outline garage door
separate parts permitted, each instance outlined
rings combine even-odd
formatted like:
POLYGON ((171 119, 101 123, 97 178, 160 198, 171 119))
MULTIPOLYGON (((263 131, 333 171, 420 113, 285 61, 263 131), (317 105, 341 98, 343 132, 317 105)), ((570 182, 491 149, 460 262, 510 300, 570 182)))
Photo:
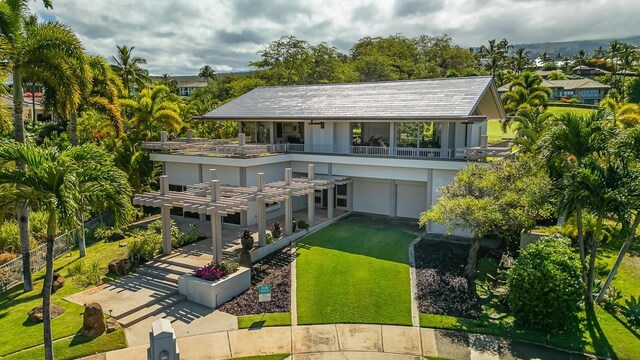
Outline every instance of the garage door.
POLYGON ((382 182, 366 180, 353 179, 353 207, 354 211, 385 215, 389 215, 390 209, 390 183, 387 181, 382 182))
POLYGON ((421 212, 425 211, 427 207, 427 183, 421 183, 409 184, 397 183, 397 217, 418 218, 421 212))

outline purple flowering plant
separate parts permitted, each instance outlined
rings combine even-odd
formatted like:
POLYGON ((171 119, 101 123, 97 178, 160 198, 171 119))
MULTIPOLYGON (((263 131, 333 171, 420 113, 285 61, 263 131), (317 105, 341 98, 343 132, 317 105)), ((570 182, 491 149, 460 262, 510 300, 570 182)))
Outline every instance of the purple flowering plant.
POLYGON ((202 267, 198 268, 194 271, 194 276, 205 280, 214 281, 218 280, 228 275, 233 273, 238 270, 239 266, 237 263, 223 262, 219 264, 216 264, 212 262, 202 267))

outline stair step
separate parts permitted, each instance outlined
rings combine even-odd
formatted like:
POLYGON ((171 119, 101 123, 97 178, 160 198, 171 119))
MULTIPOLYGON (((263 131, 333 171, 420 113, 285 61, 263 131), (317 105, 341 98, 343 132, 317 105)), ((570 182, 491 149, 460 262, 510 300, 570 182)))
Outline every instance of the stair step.
POLYGON ((154 267, 145 266, 140 268, 137 270, 140 275, 144 276, 145 279, 150 279, 157 280, 173 284, 175 286, 178 282, 178 277, 184 273, 177 273, 179 272, 168 271, 154 267))
POLYGON ((122 324, 123 327, 128 327, 147 318, 158 314, 169 308, 174 306, 182 301, 186 300, 186 296, 179 294, 173 294, 170 296, 166 297, 161 300, 148 304, 139 310, 122 317, 117 318, 118 322, 122 324))
POLYGON ((179 294, 176 286, 174 291, 170 291, 150 301, 143 304, 130 309, 118 315, 114 316, 116 320, 120 321, 122 319, 130 315, 140 311, 156 304, 161 303, 167 299, 171 298, 179 294))
POLYGON ((171 272, 178 274, 191 273, 199 267, 197 266, 190 265, 165 259, 158 258, 144 265, 144 267, 149 267, 157 269, 160 269, 164 271, 171 272))

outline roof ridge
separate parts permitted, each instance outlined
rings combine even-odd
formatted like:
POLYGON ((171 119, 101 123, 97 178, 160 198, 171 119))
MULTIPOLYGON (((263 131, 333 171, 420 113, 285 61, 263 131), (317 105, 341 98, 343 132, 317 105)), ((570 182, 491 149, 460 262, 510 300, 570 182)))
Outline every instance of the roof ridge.
POLYGON ((481 76, 450 77, 447 77, 418 79, 394 80, 373 81, 367 82, 336 83, 305 84, 277 85, 271 85, 273 86, 265 85, 256 87, 255 89, 270 88, 270 89, 274 88, 313 87, 338 86, 357 85, 361 86, 368 85, 372 85, 389 84, 400 83, 421 82, 457 80, 472 79, 492 79, 493 77, 489 75, 483 75, 481 76))

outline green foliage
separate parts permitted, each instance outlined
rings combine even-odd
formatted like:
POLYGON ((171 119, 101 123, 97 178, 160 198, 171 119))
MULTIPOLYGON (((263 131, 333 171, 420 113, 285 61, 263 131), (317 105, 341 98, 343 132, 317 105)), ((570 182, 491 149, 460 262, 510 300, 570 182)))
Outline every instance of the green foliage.
POLYGON ((297 226, 299 229, 308 230, 310 226, 309 225, 305 220, 298 220, 297 222, 297 226))
POLYGON ((198 241, 198 226, 195 224, 189 224, 189 231, 185 232, 180 231, 173 221, 172 222, 171 230, 172 246, 174 248, 178 248, 198 241))
MULTIPOLYGON (((541 76, 531 72, 525 72, 520 77, 513 81, 509 87, 509 91, 502 96, 502 102, 508 115, 512 115, 522 109, 529 109, 537 107, 547 108, 551 93, 551 89, 542 85, 543 80, 541 76)), ((509 124, 505 120, 504 124, 509 124)))
POLYGON ((640 296, 636 297, 632 295, 630 298, 625 300, 625 304, 622 308, 623 315, 626 317, 628 323, 632 326, 636 328, 640 328, 640 296))
POLYGON ((151 260, 156 256, 162 252, 162 238, 160 234, 151 228, 144 231, 139 231, 135 232, 132 239, 127 244, 128 258, 136 264, 141 264, 151 260))
POLYGON ((508 272, 508 286, 510 293, 509 304, 514 316, 519 323, 528 328, 544 330, 564 329, 575 322, 580 309, 580 302, 584 292, 584 285, 581 278, 581 268, 579 260, 570 247, 570 243, 566 239, 557 237, 546 237, 538 240, 524 249, 513 267, 508 272))
POLYGON ((272 235, 270 234, 272 233, 267 232, 265 236, 266 244, 269 245, 267 244, 272 244, 274 241, 274 239, 272 235))
POLYGON ((553 71, 548 75, 547 79, 550 80, 563 80, 567 79, 566 75, 563 72, 559 71, 553 71))
POLYGON ((93 261, 90 266, 85 266, 84 262, 81 259, 70 266, 67 271, 67 275, 77 286, 82 287, 94 286, 99 285, 102 281, 102 277, 105 273, 105 269, 101 265, 100 261, 93 261))
POLYGON ((20 253, 21 245, 19 235, 19 226, 15 220, 9 220, 3 222, 0 226, 0 252, 6 252, 15 254, 20 253))

